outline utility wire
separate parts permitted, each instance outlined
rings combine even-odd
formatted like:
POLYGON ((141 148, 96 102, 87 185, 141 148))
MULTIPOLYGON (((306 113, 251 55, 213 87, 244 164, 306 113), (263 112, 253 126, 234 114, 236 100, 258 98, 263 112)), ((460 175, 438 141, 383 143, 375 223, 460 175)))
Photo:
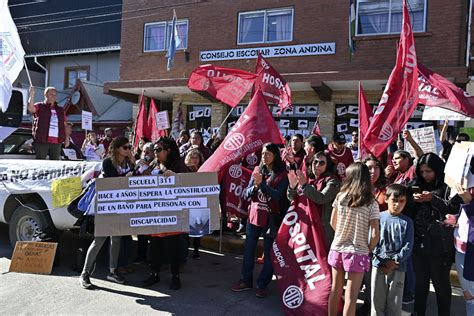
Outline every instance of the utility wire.
MULTIPOLYGON (((168 5, 137 9, 118 12, 109 13, 78 17, 73 17, 61 20, 55 21, 50 21, 34 23, 18 25, 17 27, 22 28, 30 27, 34 26, 54 24, 60 23, 71 22, 77 20, 86 19, 90 19, 103 17, 120 14, 127 14, 139 12, 148 11, 172 7, 177 7, 189 5, 198 3, 198 0, 197 1, 187 2, 185 3, 168 5)), ((154 14, 138 16, 119 19, 109 20, 97 22, 92 22, 96 24, 100 24, 114 22, 122 20, 138 18, 156 15, 159 13, 154 13, 154 14)), ((87 24, 76 25, 72 26, 64 27, 65 28, 75 27, 85 25, 95 25, 91 23, 85 23, 87 24)), ((29 31, 23 33, 32 33, 37 31, 29 31)), ((46 29, 40 31, 53 30, 52 28, 46 29)), ((53 29, 58 29, 57 27, 53 29)))
POLYGON ((78 12, 87 11, 98 9, 102 9, 119 6, 122 6, 122 4, 115 4, 113 5, 101 6, 89 8, 79 9, 64 11, 55 12, 43 14, 34 15, 21 17, 14 18, 13 20, 27 19, 31 19, 39 17, 43 17, 47 16, 63 14, 78 12))

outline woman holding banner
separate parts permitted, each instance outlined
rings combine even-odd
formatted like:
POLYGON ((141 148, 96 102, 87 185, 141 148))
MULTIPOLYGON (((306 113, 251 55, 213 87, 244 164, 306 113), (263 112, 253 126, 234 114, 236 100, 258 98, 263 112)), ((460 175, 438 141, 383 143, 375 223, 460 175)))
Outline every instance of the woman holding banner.
MULTIPOLYGON (((131 176, 134 168, 134 159, 131 153, 131 146, 128 139, 124 137, 118 137, 113 140, 109 147, 108 157, 102 162, 102 172, 101 177, 112 177, 131 176)), ((108 237, 95 237, 88 250, 83 270, 80 277, 80 287, 87 288, 91 287, 90 277, 94 263, 100 250, 105 243, 108 237)), ((121 236, 110 236, 110 243, 109 272, 107 276, 107 280, 122 284, 125 283, 125 278, 116 271, 120 250, 121 236)))
POLYGON ((326 241, 326 245, 329 247, 334 237, 334 231, 330 225, 330 219, 332 211, 332 204, 340 188, 340 184, 337 178, 335 164, 329 155, 322 151, 314 155, 310 162, 311 164, 311 169, 308 169, 308 174, 312 180, 308 181, 304 173, 300 170, 294 171, 290 171, 288 175, 289 185, 287 195, 289 200, 292 201, 299 190, 306 197, 315 204, 323 225, 326 241))
MULTIPOLYGON (((172 276, 170 286, 171 290, 176 290, 180 289, 181 285, 179 273, 179 260, 183 245, 180 241, 181 232, 174 232, 170 233, 164 233, 153 235, 150 240, 151 256, 151 271, 149 277, 144 282, 144 286, 150 286, 160 281, 159 275, 162 264, 170 264, 171 272, 172 276)), ((155 162, 157 166, 151 174, 161 174, 166 177, 178 173, 185 173, 189 171, 180 157, 179 150, 174 140, 167 137, 161 137, 155 144, 154 149, 156 160, 155 162)))
POLYGON ((243 265, 242 270, 242 279, 232 287, 232 291, 238 292, 252 289, 253 283, 253 271, 255 260, 255 253, 259 238, 263 233, 264 241, 264 262, 262 270, 257 280, 257 287, 256 296, 262 298, 266 296, 266 288, 272 278, 273 270, 270 253, 273 242, 278 231, 282 216, 287 210, 289 205, 285 195, 288 185, 288 179, 285 165, 282 161, 279 148, 276 144, 268 143, 263 146, 262 155, 262 161, 259 167, 254 170, 252 177, 246 191, 246 197, 251 199, 248 222, 246 229, 246 236, 243 265))

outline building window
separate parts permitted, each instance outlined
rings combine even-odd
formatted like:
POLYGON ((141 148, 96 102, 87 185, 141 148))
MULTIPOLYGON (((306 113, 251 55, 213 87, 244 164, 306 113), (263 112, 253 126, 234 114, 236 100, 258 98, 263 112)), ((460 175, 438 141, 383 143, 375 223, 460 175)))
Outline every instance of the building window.
MULTIPOLYGON (((356 35, 374 35, 393 34, 400 33, 402 20, 402 0, 357 0, 357 20, 356 35)), ((408 2, 411 22, 415 32, 424 32, 426 29, 426 0, 409 0, 408 2)))
MULTIPOLYGON (((144 35, 144 52, 164 51, 168 49, 170 36, 172 33, 172 21, 163 22, 149 23, 145 24, 144 35)), ((177 49, 187 49, 188 27, 188 20, 178 20, 177 22, 178 36, 181 42, 177 49)))
POLYGON ((285 9, 279 9, 247 12, 239 13, 238 28, 238 44, 266 43, 292 41, 293 39, 293 22, 294 10, 290 8, 285 9))
POLYGON ((64 88, 67 89, 72 88, 75 84, 77 79, 80 79, 81 81, 85 81, 89 80, 90 72, 90 67, 88 66, 82 66, 78 67, 66 67, 65 70, 65 78, 64 83, 65 81, 64 88))

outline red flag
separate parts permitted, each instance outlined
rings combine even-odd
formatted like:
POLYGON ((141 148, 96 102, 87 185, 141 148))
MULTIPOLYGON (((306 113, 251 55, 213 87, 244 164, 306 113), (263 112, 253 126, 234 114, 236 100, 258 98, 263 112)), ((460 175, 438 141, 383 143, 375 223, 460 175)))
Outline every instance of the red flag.
POLYGON ((316 119, 315 123, 313 127, 312 134, 319 136, 321 136, 321 133, 319 121, 319 116, 317 116, 316 119))
POLYGON ((313 203, 304 196, 296 196, 291 206, 286 213, 273 245, 271 254, 273 262, 274 272, 276 276, 282 300, 282 306, 286 315, 307 315, 326 316, 328 312, 328 300, 331 289, 331 269, 327 261, 327 251, 322 223, 313 203))
POLYGON ((396 137, 403 128, 415 109, 418 103, 418 72, 414 39, 408 11, 405 0, 403 3, 403 21, 398 50, 396 64, 390 76, 381 99, 365 137, 365 143, 367 147, 371 149, 372 154, 379 157, 396 137))
POLYGON ((229 133, 211 157, 200 167, 199 172, 219 172, 219 180, 223 176, 220 171, 225 169, 232 164, 240 162, 243 157, 262 148, 265 143, 270 142, 277 144, 284 144, 284 141, 268 107, 261 91, 258 89, 247 107, 229 133))
POLYGON ((423 64, 418 63, 419 74, 418 78, 419 90, 419 102, 427 106, 434 107, 439 107, 454 111, 470 117, 474 117, 474 98, 451 82, 445 78, 422 65, 423 64))
POLYGON ((359 101, 358 99, 359 107, 359 157, 362 161, 369 156, 370 150, 366 147, 364 139, 368 129, 373 116, 373 112, 371 107, 366 98, 361 82, 359 82, 359 101))
POLYGON ((144 96, 142 95, 139 108, 138 114, 136 119, 135 128, 134 135, 135 133, 134 143, 135 149, 138 148, 139 139, 142 137, 145 137, 149 139, 151 138, 151 131, 148 125, 146 113, 145 103, 144 100, 144 96))
POLYGON ((188 81, 188 88, 194 91, 206 92, 216 99, 234 108, 238 104, 253 85, 257 76, 257 75, 247 72, 241 70, 214 66, 212 65, 203 65, 193 70, 188 81))
POLYGON ((225 211, 229 212, 239 217, 246 217, 248 213, 248 208, 250 201, 244 197, 245 191, 251 178, 252 171, 237 164, 235 164, 230 166, 224 174, 222 185, 223 187, 224 201, 225 211))
POLYGON ((282 76, 262 57, 260 53, 258 55, 255 73, 259 76, 255 79, 255 86, 260 88, 265 98, 269 102, 274 103, 279 105, 280 109, 280 113, 288 107, 291 107, 291 91, 289 86, 282 76))
POLYGON ((150 105, 149 113, 148 114, 148 118, 147 123, 148 121, 148 126, 150 129, 150 140, 154 143, 161 137, 166 135, 166 131, 164 130, 158 130, 157 128, 156 119, 156 115, 158 111, 155 104, 154 99, 152 99, 150 105))

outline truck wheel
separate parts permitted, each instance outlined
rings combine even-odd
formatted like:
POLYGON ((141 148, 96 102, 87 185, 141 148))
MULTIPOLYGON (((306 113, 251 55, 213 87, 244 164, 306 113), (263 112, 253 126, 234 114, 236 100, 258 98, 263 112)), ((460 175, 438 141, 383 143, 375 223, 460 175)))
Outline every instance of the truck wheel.
POLYGON ((40 234, 44 236, 46 232, 53 231, 53 225, 49 216, 46 212, 31 210, 39 208, 34 204, 25 204, 25 206, 20 206, 15 210, 9 223, 9 231, 10 243, 14 248, 16 241, 39 241, 37 237, 40 234))

